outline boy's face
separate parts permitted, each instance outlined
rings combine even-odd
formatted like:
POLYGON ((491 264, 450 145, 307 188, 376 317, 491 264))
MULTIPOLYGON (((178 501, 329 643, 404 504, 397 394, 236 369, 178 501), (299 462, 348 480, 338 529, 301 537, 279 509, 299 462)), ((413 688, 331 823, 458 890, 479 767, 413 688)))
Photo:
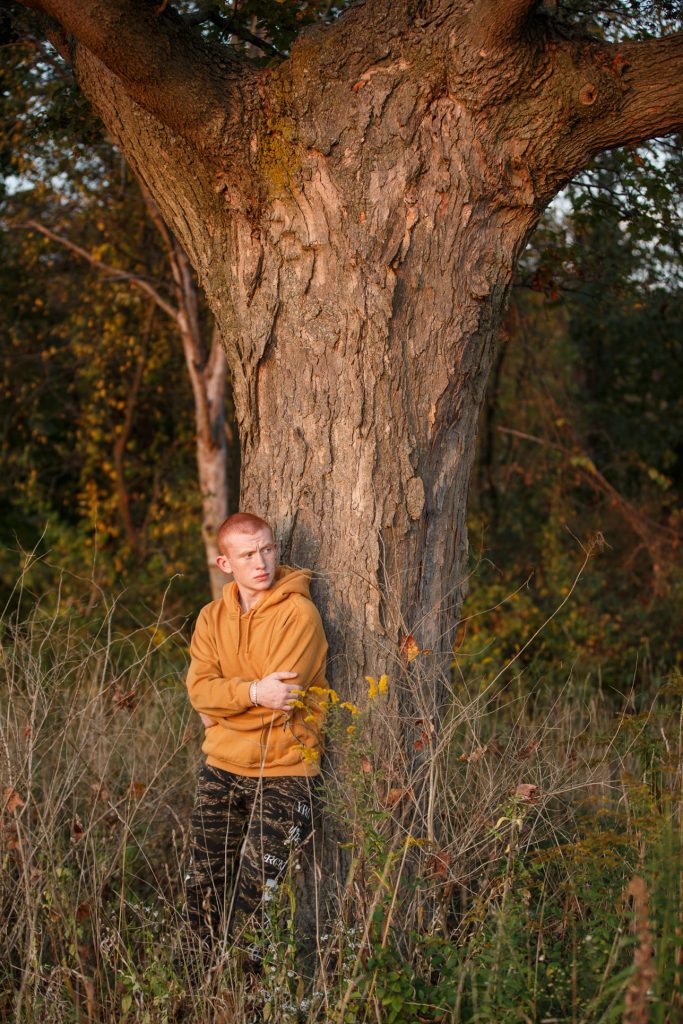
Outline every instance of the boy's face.
POLYGON ((257 531, 246 533, 233 533, 227 540, 225 553, 217 558, 217 565, 224 572, 232 574, 240 592, 247 596, 252 596, 269 589, 273 582, 278 560, 277 547, 270 528, 264 527, 257 531))

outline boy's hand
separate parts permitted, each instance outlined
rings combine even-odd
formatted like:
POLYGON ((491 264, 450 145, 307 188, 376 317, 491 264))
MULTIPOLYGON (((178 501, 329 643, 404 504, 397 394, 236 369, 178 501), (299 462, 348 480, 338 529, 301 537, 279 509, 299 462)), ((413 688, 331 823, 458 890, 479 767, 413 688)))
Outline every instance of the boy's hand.
POLYGON ((206 728, 210 727, 216 724, 216 720, 206 714, 200 713, 200 717, 203 725, 206 728))
POLYGON ((299 692, 298 685, 284 681, 296 678, 297 672, 274 672, 258 681, 257 686, 257 697, 258 705, 275 710, 289 711, 292 706, 291 701, 295 699, 299 692))

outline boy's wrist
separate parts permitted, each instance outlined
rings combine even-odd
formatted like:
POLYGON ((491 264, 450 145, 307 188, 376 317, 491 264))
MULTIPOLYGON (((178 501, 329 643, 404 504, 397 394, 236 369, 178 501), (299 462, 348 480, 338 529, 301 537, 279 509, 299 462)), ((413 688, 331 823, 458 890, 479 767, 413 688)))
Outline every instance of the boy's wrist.
POLYGON ((250 683, 249 692, 249 696, 252 706, 258 706, 258 694, 257 689, 259 680, 254 680, 250 683))

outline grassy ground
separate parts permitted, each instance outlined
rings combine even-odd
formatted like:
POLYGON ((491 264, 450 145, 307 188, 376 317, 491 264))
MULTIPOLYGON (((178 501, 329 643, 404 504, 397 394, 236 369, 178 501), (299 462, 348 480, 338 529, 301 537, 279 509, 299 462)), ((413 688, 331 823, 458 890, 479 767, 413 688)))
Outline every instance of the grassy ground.
POLYGON ((324 769, 324 795, 328 819, 343 840, 344 873, 325 890, 333 912, 321 925, 304 970, 294 954, 297 881, 292 875, 280 888, 281 915, 268 934, 259 933, 265 965, 262 979, 250 987, 240 969, 239 947, 223 947, 199 982, 191 985, 192 953, 181 915, 188 834, 201 731, 187 704, 183 682, 187 642, 159 615, 137 625, 103 594, 60 602, 57 584, 47 602, 15 593, 3 632, 0 743, 3 803, 0 824, 0 1017, 18 1022, 234 1021, 383 1022, 609 1022, 673 1024, 683 1020, 683 874, 681 868, 681 797, 683 790, 683 679, 675 673, 633 707, 618 707, 587 678, 570 674, 562 686, 476 685, 463 676, 453 685, 452 713, 438 740, 426 726, 415 742, 428 757, 378 764, 372 739, 389 724, 393 687, 411 684, 408 677, 370 688, 358 714, 334 705, 330 725, 339 754, 335 769, 324 769))

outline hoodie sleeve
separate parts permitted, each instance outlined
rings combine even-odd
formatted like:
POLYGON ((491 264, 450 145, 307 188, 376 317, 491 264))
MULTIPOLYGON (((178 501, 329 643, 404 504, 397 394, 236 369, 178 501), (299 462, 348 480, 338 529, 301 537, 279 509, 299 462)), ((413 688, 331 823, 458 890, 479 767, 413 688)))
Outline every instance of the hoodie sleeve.
POLYGON ((217 651, 211 639, 204 611, 199 615, 193 634, 190 647, 191 660, 186 681, 190 702, 196 711, 218 719, 242 713, 252 706, 249 695, 249 688, 252 680, 245 680, 239 677, 222 677, 217 651))
POLYGON ((292 681, 303 693, 300 699, 304 707, 276 713, 284 719, 288 719, 298 727, 295 733, 304 722, 304 730, 319 735, 325 718, 327 701, 324 695, 326 684, 325 671, 328 646, 319 613, 311 602, 307 601, 304 607, 296 606, 281 627, 276 648, 268 661, 264 675, 280 671, 291 671, 299 673, 292 681), (310 686, 323 688, 319 693, 308 693, 310 686))
POLYGON ((274 672, 286 671, 297 672, 297 678, 291 681, 304 692, 309 686, 322 680, 324 686, 324 673, 326 657, 328 647, 318 611, 310 601, 307 608, 296 607, 291 615, 288 615, 281 628, 276 647, 267 664, 264 676, 274 672))

